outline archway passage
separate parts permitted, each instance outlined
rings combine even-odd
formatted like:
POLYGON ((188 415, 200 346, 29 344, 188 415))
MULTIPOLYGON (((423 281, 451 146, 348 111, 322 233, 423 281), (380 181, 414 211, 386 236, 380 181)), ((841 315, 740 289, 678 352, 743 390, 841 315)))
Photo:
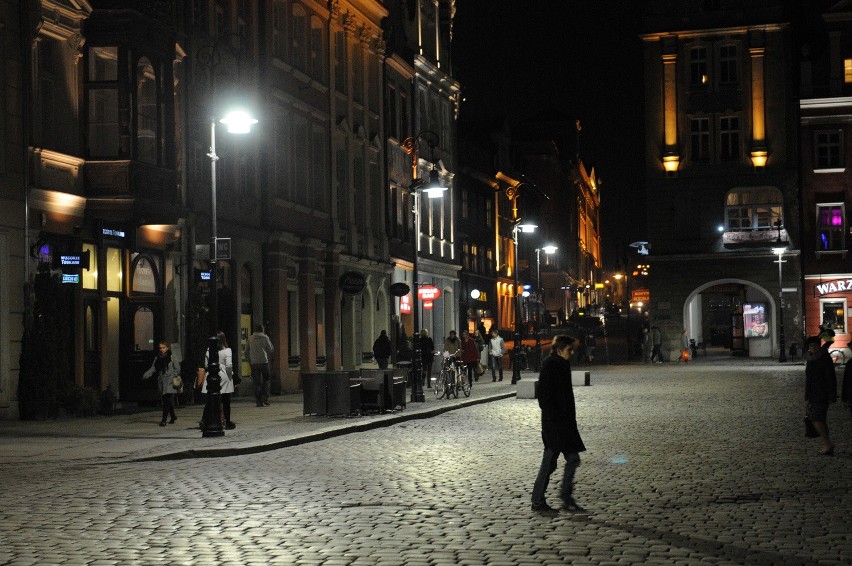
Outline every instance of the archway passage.
POLYGON ((729 351, 734 356, 771 357, 777 352, 777 330, 778 324, 777 303, 767 290, 748 281, 737 279, 724 279, 705 283, 694 290, 684 303, 684 325, 687 339, 692 339, 705 348, 710 347, 729 351))

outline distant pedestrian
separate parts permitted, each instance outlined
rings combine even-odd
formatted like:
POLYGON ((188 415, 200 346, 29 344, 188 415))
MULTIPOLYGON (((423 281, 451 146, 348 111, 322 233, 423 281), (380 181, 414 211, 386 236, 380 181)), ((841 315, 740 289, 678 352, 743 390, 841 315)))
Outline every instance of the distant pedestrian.
POLYGON ((503 381, 503 370, 502 357, 506 352, 505 341, 499 334, 497 328, 492 327, 488 350, 489 354, 492 377, 492 382, 497 381, 496 376, 499 371, 499 381, 503 381))
POLYGON ((560 493, 564 511, 584 511, 573 499, 574 474, 580 463, 579 453, 586 450, 578 430, 571 372, 570 358, 574 350, 578 345, 578 341, 568 335, 559 335, 554 338, 550 356, 543 363, 539 378, 537 396, 541 411, 542 435, 544 450, 539 471, 534 484, 531 500, 533 510, 540 512, 555 512, 547 503, 545 495, 551 475, 556 470, 559 453, 565 457, 565 465, 560 493))
POLYGON ((257 407, 269 406, 270 387, 271 383, 270 364, 270 357, 274 350, 271 340, 264 332, 263 324, 257 323, 254 327, 254 332, 248 339, 246 347, 246 355, 250 364, 253 381, 257 407))
POLYGON ((663 359, 661 348, 662 344, 662 334, 660 330, 657 326, 652 326, 650 331, 652 350, 650 359, 652 363, 662 363, 663 359))
POLYGON ((380 369, 387 369, 392 352, 392 346, 386 330, 382 330, 373 345, 373 353, 380 369))
MULTIPOLYGON (((231 397, 235 390, 233 379, 233 360, 232 351, 228 344, 224 333, 220 331, 217 335, 220 388, 220 395, 222 414, 224 421, 224 427, 229 430, 236 428, 236 426, 231 420, 231 397)), ((204 422, 208 422, 213 419, 220 418, 218 415, 212 415, 208 414, 209 402, 205 407, 204 422)), ((202 393, 207 394, 208 379, 205 379, 202 388, 202 393)), ((209 362, 209 352, 205 352, 205 367, 209 362)))
POLYGON ((476 374, 477 365, 479 362, 479 351, 476 342, 467 330, 463 330, 461 337, 461 350, 460 354, 461 360, 464 363, 469 384, 472 386, 474 378, 478 381, 476 374))
POLYGON ((643 328, 641 338, 641 352, 642 358, 644 363, 651 363, 651 343, 650 334, 648 328, 643 328))
POLYGON ((828 351, 829 342, 821 346, 819 336, 812 336, 807 339, 807 351, 805 355, 806 364, 805 373, 805 396, 808 416, 823 442, 823 447, 818 454, 825 455, 833 455, 834 447, 830 439, 829 429, 827 423, 827 414, 829 405, 837 400, 837 390, 836 375, 833 361, 828 351))
POLYGON ((434 340, 430 336, 428 330, 424 328, 421 332, 420 343, 422 366, 424 386, 429 387, 431 383, 430 380, 432 372, 435 350, 434 340))
POLYGON ((444 349, 445 353, 449 356, 457 356, 460 352, 462 344, 461 340, 457 336, 455 330, 450 330, 448 336, 444 341, 444 349))
POLYGON ((143 374, 143 378, 148 379, 156 375, 162 403, 162 417, 159 426, 166 427, 166 418, 170 417, 169 424, 173 424, 177 420, 174 408, 174 397, 177 392, 175 382, 180 379, 180 365, 173 358, 169 343, 161 340, 158 344, 158 352, 150 368, 143 374))

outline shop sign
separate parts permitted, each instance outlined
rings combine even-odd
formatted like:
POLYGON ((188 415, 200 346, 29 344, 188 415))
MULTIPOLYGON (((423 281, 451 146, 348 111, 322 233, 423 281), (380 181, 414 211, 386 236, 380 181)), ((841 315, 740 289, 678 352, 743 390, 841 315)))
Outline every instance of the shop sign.
POLYGON ((353 271, 343 273, 340 277, 339 282, 340 289, 347 294, 358 294, 366 287, 366 280, 363 274, 353 271))
POLYGON ((399 310, 401 314, 412 314, 412 309, 410 295, 404 295, 399 298, 399 310))
POLYGON ((392 296, 401 297, 407 295, 410 291, 410 287, 406 283, 402 282, 397 282, 390 285, 389 289, 392 296))
POLYGON ((423 302, 423 308, 426 310, 431 310, 433 307, 433 302, 430 300, 428 300, 423 302))
POLYGON ((419 287, 418 292, 418 296, 420 300, 425 301, 431 301, 440 297, 441 291, 437 287, 430 285, 424 285, 419 287))
POLYGON ((635 303, 638 302, 642 302, 646 303, 650 301, 650 289, 636 289, 632 291, 631 298, 631 302, 635 303))
POLYGON ((852 292, 852 279, 839 279, 834 281, 830 281, 825 283, 816 284, 815 287, 817 291, 820 295, 845 292, 852 292))

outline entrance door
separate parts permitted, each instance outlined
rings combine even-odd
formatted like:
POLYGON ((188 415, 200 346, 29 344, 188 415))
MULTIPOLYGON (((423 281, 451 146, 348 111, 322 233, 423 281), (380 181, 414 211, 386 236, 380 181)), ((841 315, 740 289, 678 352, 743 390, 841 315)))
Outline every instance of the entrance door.
POLYGON ((121 349, 122 353, 122 365, 121 384, 122 400, 132 401, 155 402, 159 400, 158 384, 155 379, 143 380, 143 375, 150 367, 154 360, 157 350, 157 343, 163 335, 163 312, 162 301, 157 299, 130 299, 121 325, 122 331, 121 349))
POLYGON ((101 375, 100 310, 101 301, 99 296, 84 298, 83 304, 84 316, 84 385, 97 391, 101 391, 101 375))

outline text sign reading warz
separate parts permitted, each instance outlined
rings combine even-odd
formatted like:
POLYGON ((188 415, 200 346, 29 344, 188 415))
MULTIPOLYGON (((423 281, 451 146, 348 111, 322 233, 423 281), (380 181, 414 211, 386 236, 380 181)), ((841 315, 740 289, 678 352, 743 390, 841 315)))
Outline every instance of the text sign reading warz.
POLYGON ((817 290, 820 295, 842 292, 852 292, 852 279, 842 279, 819 284, 815 285, 817 290))

